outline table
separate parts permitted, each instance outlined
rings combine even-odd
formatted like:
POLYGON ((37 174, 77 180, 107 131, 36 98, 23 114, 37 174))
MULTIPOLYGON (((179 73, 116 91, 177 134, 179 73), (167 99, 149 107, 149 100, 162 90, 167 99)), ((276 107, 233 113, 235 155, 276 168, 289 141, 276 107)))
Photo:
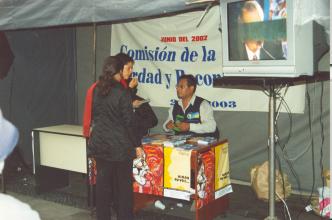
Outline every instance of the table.
MULTIPOLYGON (((69 172, 76 172, 84 174, 88 174, 87 155, 87 149, 86 140, 82 134, 82 126, 78 125, 72 125, 64 124, 62 125, 57 125, 48 127, 36 128, 32 130, 33 173, 35 174, 36 186, 36 191, 40 193, 46 192, 57 188, 66 187, 69 183, 69 172)), ((86 183, 88 187, 88 202, 90 206, 91 194, 91 189, 89 186, 87 178, 86 183)))
MULTIPOLYGON (((232 192, 229 175, 228 144, 228 140, 223 140, 216 143, 194 149, 190 151, 189 164, 186 175, 179 175, 178 182, 186 182, 194 190, 190 191, 186 190, 177 193, 178 189, 164 183, 171 182, 165 178, 164 172, 170 157, 167 153, 173 150, 160 144, 144 144, 143 147, 147 164, 150 171, 150 184, 153 180, 153 187, 147 188, 145 184, 139 185, 136 177, 133 185, 134 197, 134 210, 136 211, 144 207, 147 203, 165 196, 180 199, 191 200, 196 202, 196 211, 195 215, 197 220, 202 219, 207 220, 211 219, 227 210, 229 206, 229 200, 228 193, 232 192), (205 166, 205 170, 211 169, 205 176, 204 190, 207 196, 203 199, 200 193, 201 184, 198 178, 203 163, 205 166), (224 167, 224 171, 219 170, 224 167)), ((53 126, 33 129, 32 133, 33 149, 33 168, 36 180, 36 191, 40 193, 67 186, 69 183, 69 172, 76 172, 84 174, 90 174, 86 178, 86 183, 88 190, 88 206, 94 205, 95 195, 95 186, 93 181, 95 172, 91 168, 91 160, 87 156, 87 143, 82 134, 82 126, 76 125, 57 125, 53 126)))
MULTIPOLYGON (((135 178, 134 185, 134 207, 135 211, 139 210, 155 200, 167 197, 178 199, 195 201, 195 215, 196 219, 202 219, 207 220, 212 219, 226 211, 229 206, 229 200, 228 193, 232 192, 232 188, 230 184, 229 171, 228 146, 227 140, 223 140, 207 146, 201 145, 199 148, 191 150, 189 156, 189 170, 182 170, 183 174, 176 171, 173 180, 176 186, 172 186, 170 178, 172 178, 170 172, 170 153, 174 148, 169 148, 159 144, 144 144, 143 147, 145 154, 142 158, 146 161, 140 163, 140 171, 145 173, 146 179, 135 178), (185 185, 189 186, 193 190, 186 190, 185 185), (204 185, 204 190, 199 189, 204 185), (202 169, 204 174, 202 179, 202 169)), ((173 161, 175 169, 184 165, 178 163, 179 161, 173 161)), ((175 160, 182 160, 177 157, 175 160)), ((181 159, 185 161, 185 156, 181 159)))

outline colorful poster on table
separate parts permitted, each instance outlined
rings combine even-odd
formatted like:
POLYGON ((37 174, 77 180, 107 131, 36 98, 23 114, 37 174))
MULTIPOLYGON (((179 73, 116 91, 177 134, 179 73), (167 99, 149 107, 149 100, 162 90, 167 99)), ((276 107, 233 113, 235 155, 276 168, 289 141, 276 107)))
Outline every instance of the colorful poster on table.
POLYGON ((133 160, 133 175, 134 179, 133 188, 134 192, 157 195, 163 196, 163 147, 160 145, 143 145, 143 151, 138 152, 138 157, 133 160))
POLYGON ((214 200, 215 196, 214 194, 215 190, 214 183, 215 185, 215 155, 213 150, 210 150, 201 154, 200 153, 198 164, 198 171, 196 179, 197 186, 196 184, 197 195, 198 197, 196 205, 196 209, 202 208, 205 205, 214 200))
MULTIPOLYGON (((111 32, 111 45, 110 54, 114 55, 120 52, 127 54, 135 60, 133 76, 139 80, 138 91, 139 95, 146 99, 150 99, 150 105, 157 107, 168 107, 173 104, 177 98, 176 93, 176 87, 179 77, 184 74, 193 74, 197 80, 197 87, 196 94, 210 101, 211 105, 215 111, 268 111, 268 97, 263 90, 252 90, 221 88, 217 88, 213 87, 214 79, 223 76, 222 67, 222 41, 220 29, 220 13, 219 6, 215 6, 210 9, 198 27, 197 25, 201 18, 203 12, 199 11, 184 13, 178 15, 132 22, 113 24, 111 32)), ((287 89, 282 89, 279 93, 287 103, 292 113, 304 113, 305 86, 292 86, 287 89)), ((281 111, 287 111, 282 106, 281 111)))
POLYGON ((191 184, 191 150, 186 150, 169 147, 165 147, 164 150, 164 196, 174 198, 186 200, 190 201, 191 184))
POLYGON ((232 192, 232 188, 230 178, 229 160, 228 147, 228 143, 226 142, 215 147, 215 199, 217 199, 231 192, 232 192))

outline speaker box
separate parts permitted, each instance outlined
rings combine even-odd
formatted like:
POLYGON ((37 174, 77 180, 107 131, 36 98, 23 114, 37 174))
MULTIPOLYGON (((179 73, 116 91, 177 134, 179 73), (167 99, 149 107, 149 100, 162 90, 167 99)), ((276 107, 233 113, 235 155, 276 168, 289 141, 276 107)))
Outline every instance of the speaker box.
POLYGON ((0 79, 2 79, 6 77, 11 66, 13 62, 14 58, 14 56, 12 52, 8 41, 6 36, 4 32, 0 32, 0 79))

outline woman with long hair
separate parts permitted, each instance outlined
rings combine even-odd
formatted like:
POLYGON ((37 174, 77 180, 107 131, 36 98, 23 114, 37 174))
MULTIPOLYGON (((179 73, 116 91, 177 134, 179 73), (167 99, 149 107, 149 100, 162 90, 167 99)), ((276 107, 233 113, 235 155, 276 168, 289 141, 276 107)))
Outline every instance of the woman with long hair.
POLYGON ((133 131, 133 125, 134 115, 130 91, 120 83, 123 66, 116 57, 110 56, 105 59, 103 66, 103 71, 100 77, 94 92, 93 103, 93 119, 94 121, 89 146, 90 155, 96 158, 97 170, 96 197, 96 202, 97 220, 107 220, 111 219, 111 215, 110 204, 112 200, 111 188, 115 188, 117 192, 117 209, 118 219, 125 220, 133 220, 133 202, 132 179, 132 161, 135 156, 135 147, 140 145, 138 144, 133 131))

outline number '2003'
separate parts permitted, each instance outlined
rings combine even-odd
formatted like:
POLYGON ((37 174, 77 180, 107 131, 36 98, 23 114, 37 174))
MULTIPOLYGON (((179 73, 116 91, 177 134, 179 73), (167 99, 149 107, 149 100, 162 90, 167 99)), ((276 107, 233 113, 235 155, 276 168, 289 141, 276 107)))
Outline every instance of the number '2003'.
MULTIPOLYGON (((235 108, 237 107, 236 102, 237 101, 209 101, 210 105, 214 108, 235 108)), ((175 99, 171 99, 173 100, 170 100, 170 105, 174 105, 176 100, 175 99)))
POLYGON ((212 107, 215 108, 236 108, 237 106, 235 101, 212 101, 210 102, 209 102, 212 107))

